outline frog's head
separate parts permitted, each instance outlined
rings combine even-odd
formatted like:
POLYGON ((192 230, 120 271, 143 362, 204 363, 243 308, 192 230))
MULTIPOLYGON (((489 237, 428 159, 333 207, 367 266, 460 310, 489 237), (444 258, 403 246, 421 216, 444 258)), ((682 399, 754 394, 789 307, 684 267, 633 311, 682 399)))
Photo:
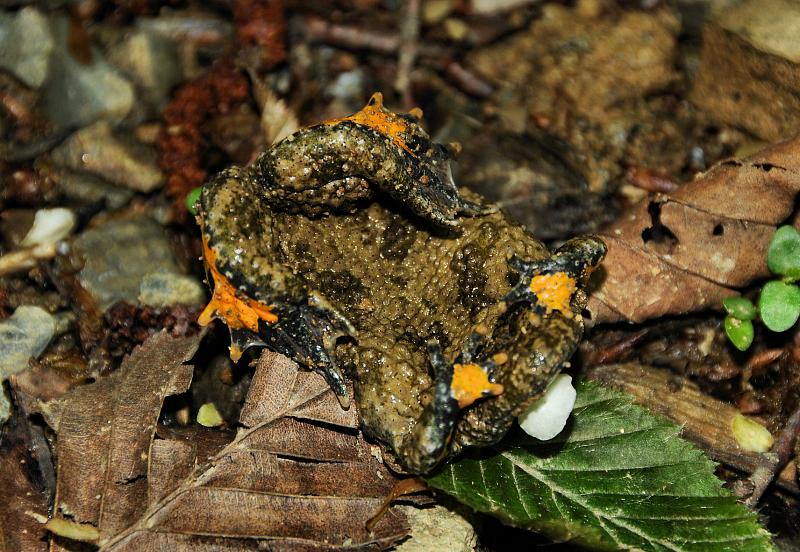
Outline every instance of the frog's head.
POLYGON ((381 136, 391 141, 397 148, 399 163, 396 168, 397 173, 392 186, 387 192, 422 217, 435 223, 450 227, 458 226, 457 214, 471 215, 482 214, 494 211, 497 207, 480 205, 467 200, 460 195, 452 174, 450 162, 460 151, 460 145, 456 143, 445 145, 433 141, 421 124, 423 113, 420 108, 415 108, 406 113, 395 113, 384 107, 382 94, 378 92, 373 94, 364 108, 348 117, 326 121, 325 125, 333 125, 346 121, 371 129, 381 136))
POLYGON ((493 206, 481 205, 467 200, 460 195, 452 174, 450 162, 461 150, 460 144, 454 142, 446 145, 435 142, 420 124, 424 113, 417 106, 406 113, 394 113, 384 107, 382 93, 373 94, 366 106, 360 111, 345 119, 372 128, 388 138, 406 154, 407 168, 412 177, 413 186, 409 188, 398 187, 396 195, 410 206, 416 213, 445 226, 454 226, 458 224, 456 214, 469 215, 486 214, 497 209, 493 206))
POLYGON ((373 129, 382 135, 391 139, 394 144, 415 158, 420 159, 422 155, 431 156, 428 151, 432 149, 437 158, 442 155, 446 158, 451 158, 454 150, 433 142, 430 137, 420 124, 423 116, 423 111, 419 107, 414 108, 407 113, 395 113, 384 107, 382 93, 376 92, 372 96, 364 108, 350 116, 338 119, 328 120, 326 124, 334 124, 344 121, 349 121, 373 129))

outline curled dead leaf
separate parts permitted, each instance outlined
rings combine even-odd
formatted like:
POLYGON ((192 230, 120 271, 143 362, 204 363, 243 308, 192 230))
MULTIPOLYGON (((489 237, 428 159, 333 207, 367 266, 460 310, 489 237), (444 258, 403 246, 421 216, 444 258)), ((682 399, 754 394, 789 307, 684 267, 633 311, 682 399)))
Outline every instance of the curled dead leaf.
POLYGON ((242 426, 231 442, 203 447, 212 430, 197 427, 162 431, 150 447, 147 481, 147 508, 123 530, 101 541, 100 550, 250 550, 265 542, 271 549, 290 550, 382 550, 409 534, 406 518, 393 507, 369 532, 365 526, 398 480, 371 454, 370 447, 357 432, 358 419, 353 408, 345 412, 322 377, 299 369, 293 361, 266 350, 260 360, 239 418, 242 426))
POLYGON ((800 137, 767 148, 749 157, 724 161, 668 195, 658 194, 647 198, 636 204, 601 234, 608 246, 608 253, 601 269, 604 273, 601 285, 592 295, 588 307, 593 323, 624 321, 637 322, 669 314, 679 314, 711 308, 720 308, 723 297, 739 294, 737 290, 769 274, 764 253, 777 226, 792 214, 800 187, 800 137))
MULTIPOLYGON (((107 538, 126 528, 146 507, 148 454, 164 398, 187 390, 192 378, 192 366, 184 364, 196 351, 202 336, 198 335, 186 338, 172 338, 164 331, 150 338, 124 361, 119 370, 91 384, 78 387, 64 396, 56 429, 58 433, 57 451, 58 463, 54 518, 82 524, 90 524, 98 530, 100 538, 107 538)), ((56 543, 54 549, 62 549, 56 543)))

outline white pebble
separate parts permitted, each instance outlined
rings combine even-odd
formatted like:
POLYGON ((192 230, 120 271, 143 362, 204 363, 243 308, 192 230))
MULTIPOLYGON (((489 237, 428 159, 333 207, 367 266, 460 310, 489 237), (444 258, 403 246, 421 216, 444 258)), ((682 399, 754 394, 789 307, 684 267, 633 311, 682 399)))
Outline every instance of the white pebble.
POLYGON ((70 209, 58 207, 60 208, 40 209, 35 214, 33 225, 20 244, 24 247, 32 247, 40 245, 44 245, 53 244, 67 237, 76 224, 76 216, 70 209))

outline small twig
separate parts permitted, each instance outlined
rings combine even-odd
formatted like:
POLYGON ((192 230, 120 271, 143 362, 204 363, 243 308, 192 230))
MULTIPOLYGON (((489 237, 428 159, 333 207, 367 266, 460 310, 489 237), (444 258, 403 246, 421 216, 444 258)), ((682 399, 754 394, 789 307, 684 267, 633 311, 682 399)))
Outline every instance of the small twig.
POLYGON ((378 522, 388 510, 394 500, 407 495, 420 492, 428 491, 429 489, 424 480, 418 477, 413 477, 404 479, 395 484, 376 513, 368 520, 365 525, 368 531, 372 531, 378 522))
POLYGON ((756 373, 763 368, 768 366, 776 361, 786 354, 787 354, 787 350, 784 348, 776 348, 760 351, 752 356, 747 363, 745 369, 756 373))
POLYGON ((384 54, 395 54, 401 46, 401 37, 395 33, 382 33, 353 26, 349 26, 332 23, 319 17, 306 17, 303 27, 308 38, 314 42, 320 42, 351 49, 369 50, 384 54))
POLYGON ((420 0, 408 0, 405 15, 400 30, 401 42, 399 50, 395 88, 402 98, 405 109, 414 108, 411 90, 411 74, 417 55, 420 30, 420 0))
POLYGON ((788 354, 786 349, 782 348, 762 350, 751 357, 742 371, 741 384, 740 386, 743 391, 752 389, 749 382, 753 374, 759 374, 762 370, 778 360, 785 355, 788 354))
POLYGON ((800 433, 800 404, 798 404, 779 435, 771 452, 761 455, 761 461, 750 477, 750 481, 753 485, 753 492, 744 504, 752 508, 756 506, 771 483, 791 459, 795 443, 800 433))
MULTIPOLYGON (((385 55, 396 55, 404 41, 398 33, 377 32, 359 27, 335 24, 318 17, 311 16, 303 19, 302 30, 309 41, 313 43, 323 43, 347 49, 366 50, 385 55)), ((482 98, 488 97, 493 91, 493 86, 479 75, 464 66, 461 62, 454 60, 455 51, 437 45, 417 44, 416 58, 421 64, 443 73, 448 80, 465 93, 482 98)))
POLYGON ((584 355, 584 364, 592 366, 597 366, 617 362, 623 354, 631 350, 633 346, 640 342, 649 332, 648 329, 642 329, 631 334, 616 342, 604 347, 600 347, 584 355))
POLYGON ((649 169, 641 167, 630 167, 626 172, 625 177, 628 182, 637 187, 650 192, 669 193, 675 191, 678 187, 677 183, 665 176, 649 169))
POLYGON ((16 121, 24 124, 29 122, 32 118, 32 114, 29 108, 22 102, 7 91, 0 91, 0 107, 12 118, 16 121))
POLYGON ((493 93, 493 87, 484 79, 457 61, 451 61, 444 66, 444 72, 447 78, 455 83, 458 88, 471 95, 480 98, 485 98, 489 96, 493 93))

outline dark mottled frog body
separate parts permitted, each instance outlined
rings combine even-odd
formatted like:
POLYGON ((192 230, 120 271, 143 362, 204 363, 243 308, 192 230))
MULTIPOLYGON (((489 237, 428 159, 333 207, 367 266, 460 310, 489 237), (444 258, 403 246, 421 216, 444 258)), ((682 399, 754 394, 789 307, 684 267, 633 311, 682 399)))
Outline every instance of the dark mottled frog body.
POLYGON ((226 170, 205 185, 200 206, 206 258, 215 282, 214 298, 200 320, 206 324, 214 315, 227 321, 233 335, 232 355, 253 344, 265 344, 322 373, 341 397, 345 394, 340 368, 353 380, 364 429, 390 446, 402 466, 413 472, 424 472, 464 447, 495 443, 570 357, 582 333, 580 311, 586 300, 579 286, 604 255, 604 244, 593 237, 570 241, 554 255, 519 226, 459 194, 449 177, 448 150, 430 142, 413 117, 390 114, 375 97, 365 110, 352 117, 305 129, 268 151, 251 168, 226 170))

